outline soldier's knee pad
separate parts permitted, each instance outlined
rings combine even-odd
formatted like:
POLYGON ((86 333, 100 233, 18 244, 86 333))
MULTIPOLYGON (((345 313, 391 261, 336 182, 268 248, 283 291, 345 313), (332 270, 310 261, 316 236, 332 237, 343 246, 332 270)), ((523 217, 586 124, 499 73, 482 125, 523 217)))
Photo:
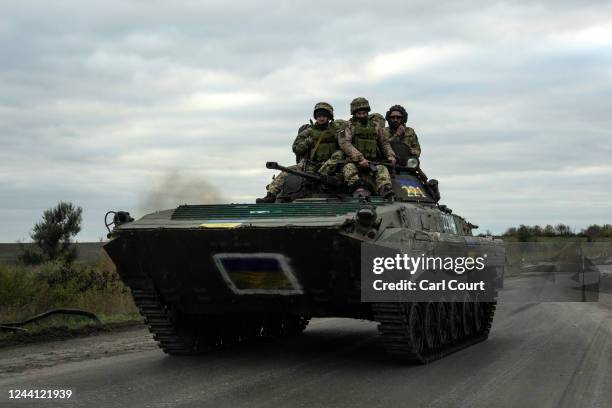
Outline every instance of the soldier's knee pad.
POLYGON ((346 165, 345 165, 342 170, 342 174, 346 181, 350 183, 353 179, 358 179, 359 177, 358 170, 357 168, 354 164, 350 163, 346 165))
POLYGON ((331 155, 330 160, 335 161, 343 160, 345 157, 344 152, 343 152, 339 150, 335 152, 331 155))
POLYGON ((357 173, 358 171, 357 166, 353 163, 347 163, 343 168, 343 173, 351 173, 349 172, 357 173))
POLYGON ((376 168, 378 174, 389 174, 387 167, 383 165, 377 165, 376 168))
POLYGON ((353 172, 351 173, 343 173, 342 176, 344 180, 345 183, 349 186, 351 186, 356 183, 360 180, 360 178, 357 172, 353 172))

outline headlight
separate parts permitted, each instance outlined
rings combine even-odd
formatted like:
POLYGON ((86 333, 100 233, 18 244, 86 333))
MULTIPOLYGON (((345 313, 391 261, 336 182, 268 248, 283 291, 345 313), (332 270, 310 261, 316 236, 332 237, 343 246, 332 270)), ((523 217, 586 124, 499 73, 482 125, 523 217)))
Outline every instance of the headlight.
POLYGON ((411 169, 417 169, 419 166, 419 159, 415 157, 412 157, 407 159, 406 166, 407 167, 411 169))
POLYGON ((370 226, 375 222, 377 217, 375 209, 373 208, 366 207, 361 209, 357 212, 357 219, 361 225, 366 226, 370 226))

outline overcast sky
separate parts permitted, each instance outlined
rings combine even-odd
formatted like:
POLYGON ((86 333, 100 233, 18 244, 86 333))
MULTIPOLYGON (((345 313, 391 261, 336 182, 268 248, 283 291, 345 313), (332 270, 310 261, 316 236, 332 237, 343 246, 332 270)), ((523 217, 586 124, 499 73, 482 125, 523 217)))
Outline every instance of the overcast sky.
POLYGON ((394 103, 405 105, 423 148, 422 165, 428 176, 439 179, 443 202, 485 230, 499 232, 517 224, 567 223, 578 229, 593 223, 612 223, 612 3, 591 1, 512 2, 348 1, 265 2, 197 1, 0 1, 0 243, 25 238, 44 210, 65 199, 83 207, 84 219, 79 241, 99 240, 105 233, 102 218, 107 209, 122 209, 138 216, 162 206, 205 201, 250 202, 262 195, 273 172, 264 168, 265 160, 294 163, 290 147, 299 125, 309 120, 314 103, 323 99, 334 105, 337 117, 347 118, 351 98, 367 96, 374 110, 383 113, 394 103))

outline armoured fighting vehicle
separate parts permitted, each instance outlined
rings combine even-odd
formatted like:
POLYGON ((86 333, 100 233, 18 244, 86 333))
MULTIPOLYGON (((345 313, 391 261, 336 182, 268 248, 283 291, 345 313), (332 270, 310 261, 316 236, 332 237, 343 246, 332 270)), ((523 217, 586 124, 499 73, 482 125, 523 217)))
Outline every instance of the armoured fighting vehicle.
MULTIPOLYGON (((367 303, 361 301, 360 251, 363 243, 395 242, 410 248, 450 241, 466 248, 482 247, 491 254, 503 253, 502 243, 489 237, 472 236, 473 225, 440 204, 437 182, 428 179, 420 169, 416 158, 410 158, 400 145, 393 148, 401 153, 400 166, 392 167, 394 199, 372 196, 355 198, 332 179, 268 163, 268 168, 283 169, 290 173, 276 202, 263 204, 183 205, 173 209, 156 212, 134 221, 127 212, 114 212, 113 222, 107 223, 110 241, 103 246, 116 265, 119 274, 129 289, 147 324, 163 351, 172 355, 194 354, 260 337, 297 335, 305 329, 311 317, 345 317, 377 321, 382 342, 390 355, 400 361, 425 363, 488 338, 495 309, 495 299, 485 302, 467 297, 435 302, 400 301, 367 303)), ((500 264, 485 270, 485 279, 495 285, 500 274, 500 264)))

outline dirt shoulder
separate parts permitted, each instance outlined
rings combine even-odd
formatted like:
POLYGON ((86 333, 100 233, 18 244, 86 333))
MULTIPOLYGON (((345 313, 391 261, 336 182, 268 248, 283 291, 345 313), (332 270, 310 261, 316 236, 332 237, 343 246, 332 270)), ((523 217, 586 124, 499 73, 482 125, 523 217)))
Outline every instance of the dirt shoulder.
POLYGON ((126 320, 126 321, 97 324, 88 324, 77 327, 53 326, 32 330, 11 332, 5 331, 0 331, 0 350, 5 347, 22 345, 59 340, 64 340, 79 337, 83 337, 119 331, 139 326, 143 326, 142 320, 126 320))
POLYGON ((121 354, 158 349, 157 344, 143 324, 136 325, 132 324, 122 327, 116 327, 112 330, 100 331, 91 331, 87 333, 82 333, 79 337, 50 341, 48 336, 44 342, 40 341, 28 344, 0 347, 0 378, 12 376, 12 375, 33 369, 48 367, 69 362, 101 358, 121 354))

